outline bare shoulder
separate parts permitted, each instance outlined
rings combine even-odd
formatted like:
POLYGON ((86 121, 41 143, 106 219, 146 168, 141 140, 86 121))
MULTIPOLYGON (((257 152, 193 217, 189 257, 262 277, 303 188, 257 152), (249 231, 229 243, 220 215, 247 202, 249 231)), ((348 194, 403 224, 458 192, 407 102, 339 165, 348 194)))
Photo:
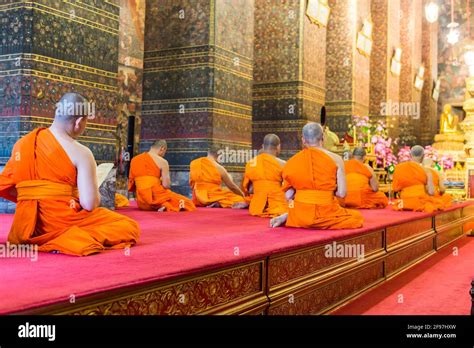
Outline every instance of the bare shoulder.
POLYGON ((167 160, 164 158, 160 156, 156 156, 157 160, 160 165, 160 167, 165 167, 169 165, 167 160))
POLYGON ((281 159, 277 157, 275 157, 275 160, 282 166, 284 166, 286 163, 286 161, 281 159))
POLYGON ((90 163, 94 163, 95 165, 95 160, 94 156, 92 152, 89 148, 82 144, 77 141, 71 141, 73 142, 68 142, 66 146, 63 145, 63 147, 69 156, 71 160, 76 167, 90 163))
POLYGON ((216 168, 220 171, 224 171, 225 172, 226 170, 222 165, 214 161, 212 161, 212 162, 216 168))
POLYGON ((340 167, 344 167, 344 162, 341 156, 338 155, 330 151, 323 148, 321 148, 322 151, 328 155, 335 161, 336 165, 340 167))
POLYGON ((73 144, 77 148, 79 153, 84 156, 93 156, 93 154, 91 150, 86 146, 76 141, 74 141, 73 144))

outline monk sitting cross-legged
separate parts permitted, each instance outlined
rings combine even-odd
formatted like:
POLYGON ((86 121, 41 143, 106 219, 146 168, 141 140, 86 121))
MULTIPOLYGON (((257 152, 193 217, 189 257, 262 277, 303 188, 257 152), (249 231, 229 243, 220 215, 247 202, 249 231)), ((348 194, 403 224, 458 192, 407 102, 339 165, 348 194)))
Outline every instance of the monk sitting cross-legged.
POLYGON ((443 203, 443 208, 448 208, 452 206, 453 196, 445 192, 445 189, 443 177, 439 171, 433 168, 433 159, 429 158, 424 158, 423 163, 426 168, 430 169, 433 179, 434 193, 434 197, 440 199, 443 203))
POLYGON ((323 148, 323 129, 319 123, 310 122, 304 126, 302 140, 304 149, 289 159, 283 169, 283 177, 289 198, 294 193, 294 197, 289 206, 289 212, 271 220, 270 224, 273 228, 282 225, 286 222, 286 226, 320 229, 346 229, 363 227, 363 218, 359 211, 342 208, 335 196, 344 198, 346 194, 346 179, 344 169, 344 163, 341 157, 323 148))
POLYGON ((354 149, 353 154, 353 158, 345 162, 345 170, 347 181, 347 194, 344 201, 346 207, 367 209, 384 208, 388 205, 388 199, 382 192, 378 192, 379 183, 374 173, 373 169, 366 164, 364 164, 366 153, 364 149, 360 147, 354 149))
POLYGON ((411 154, 412 160, 400 163, 395 168, 393 179, 393 191, 400 192, 400 199, 395 202, 393 209, 398 210, 409 210, 416 211, 431 212, 442 209, 443 203, 440 199, 433 196, 435 192, 433 181, 433 176, 431 170, 422 166, 422 162, 424 157, 424 148, 418 145, 411 148, 411 154))
POLYGON ((217 162, 218 156, 218 147, 212 146, 208 151, 208 156, 199 158, 194 160, 190 163, 190 185, 193 191, 193 201, 197 206, 204 207, 215 207, 243 209, 248 207, 248 203, 246 203, 242 190, 236 185, 226 169, 217 162), (230 190, 221 188, 222 181, 230 190))
POLYGON ((167 144, 165 140, 157 140, 151 147, 149 151, 136 156, 131 160, 129 179, 129 191, 136 192, 136 199, 138 204, 138 208, 142 210, 159 211, 171 211, 175 212, 184 211, 191 211, 195 210, 195 206, 190 199, 182 195, 172 192, 170 189, 171 184, 168 161, 163 158, 167 150, 167 144))
POLYGON ((288 206, 282 186, 283 181, 282 174, 283 167, 286 162, 276 157, 280 152, 280 140, 278 136, 274 134, 267 134, 264 139, 261 153, 246 164, 246 168, 242 185, 245 193, 253 193, 249 207, 249 211, 251 215, 263 217, 276 217, 288 211, 288 206))
POLYGON ((90 150, 76 141, 86 128, 87 116, 78 110, 88 102, 78 93, 66 93, 58 103, 54 121, 50 128, 38 128, 21 138, 14 146, 12 155, 0 177, 0 196, 17 203, 16 210, 8 241, 13 244, 34 244, 39 246, 38 250, 46 252, 57 252, 73 255, 84 256, 110 249, 126 248, 135 244, 138 240, 140 233, 139 226, 134 220, 103 208, 99 208, 100 196, 97 182, 96 165, 93 155, 90 150))

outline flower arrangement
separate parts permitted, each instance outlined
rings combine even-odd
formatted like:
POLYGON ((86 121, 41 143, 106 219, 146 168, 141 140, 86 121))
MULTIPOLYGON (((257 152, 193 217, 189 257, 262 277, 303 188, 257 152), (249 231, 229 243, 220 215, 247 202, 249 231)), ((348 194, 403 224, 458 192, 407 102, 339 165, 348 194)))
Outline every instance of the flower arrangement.
POLYGON ((352 116, 352 122, 349 126, 351 130, 351 134, 354 139, 356 146, 362 146, 367 148, 369 153, 375 154, 376 158, 377 167, 386 167, 397 163, 397 159, 393 152, 393 146, 396 142, 391 139, 388 135, 387 127, 384 121, 380 120, 374 121, 370 121, 368 116, 352 116))
POLYGON ((398 160, 399 162, 403 162, 407 161, 411 159, 410 150, 411 149, 409 146, 405 146, 401 148, 400 149, 398 153, 398 160))

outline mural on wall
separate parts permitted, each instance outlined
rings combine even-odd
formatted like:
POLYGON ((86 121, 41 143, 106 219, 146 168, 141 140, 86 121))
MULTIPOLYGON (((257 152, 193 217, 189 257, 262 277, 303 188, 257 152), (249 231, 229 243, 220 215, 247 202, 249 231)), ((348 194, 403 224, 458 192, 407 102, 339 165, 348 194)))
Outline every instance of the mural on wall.
MULTIPOLYGON (((0 64, 0 168, 10 155, 14 143, 25 134, 38 127, 48 127, 53 120, 56 104, 65 92, 77 92, 82 94, 95 104, 95 118, 89 122, 85 132, 78 140, 90 148, 98 162, 116 161, 116 121, 119 17, 120 8, 115 1, 99 0, 92 2, 57 0, 37 0, 33 2, 2 1, 0 15, 0 35, 2 39, 0 50, 2 57, 0 64)), ((0 201, 0 211, 10 211, 4 202, 0 201)))
POLYGON ((2 59, 0 70, 0 117, 14 117, 0 123, 0 164, 7 158, 14 142, 23 135, 37 127, 50 125, 55 111, 55 104, 65 92, 76 91, 88 97, 95 105, 96 116, 79 140, 92 150, 98 161, 113 161, 115 157, 116 87, 117 72, 119 7, 113 2, 102 0, 95 1, 93 6, 82 3, 54 0, 36 0, 33 5, 9 3, 4 5, 0 13, 1 35, 4 39, 0 48, 2 59), (9 133, 14 128, 18 133, 9 133))
POLYGON ((117 179, 117 188, 125 191, 127 186, 126 178, 127 176, 129 162, 126 160, 138 153, 138 145, 140 138, 141 112, 143 81, 144 30, 145 24, 145 14, 146 0, 120 0, 120 9, 119 62, 117 82, 118 86, 117 119, 117 144, 120 155, 117 179), (134 136, 133 143, 136 144, 133 149, 133 154, 128 154, 127 151, 129 117, 135 117, 134 122, 134 136))
MULTIPOLYGON (((438 71, 441 83, 440 86, 440 93, 438 103, 438 114, 440 114, 442 107, 445 103, 461 104, 464 100, 465 94, 465 80, 468 75, 468 69, 464 62, 463 55, 463 48, 467 39, 469 38, 469 29, 467 25, 468 20, 467 15, 467 0, 454 0, 454 21, 460 24, 458 28, 460 33, 459 42, 454 45, 448 43, 446 37, 449 31, 447 26, 451 21, 451 0, 443 0, 440 6, 438 47, 438 71)), ((471 4, 470 12, 473 13, 474 9, 474 3, 470 2, 471 4)), ((471 22, 474 20, 471 15, 471 22)))

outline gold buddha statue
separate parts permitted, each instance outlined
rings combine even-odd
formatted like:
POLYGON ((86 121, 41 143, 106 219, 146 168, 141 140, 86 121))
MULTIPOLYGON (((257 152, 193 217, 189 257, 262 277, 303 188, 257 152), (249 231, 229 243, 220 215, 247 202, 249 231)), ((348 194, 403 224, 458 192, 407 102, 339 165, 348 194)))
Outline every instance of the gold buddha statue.
POLYGON ((338 135, 330 130, 328 126, 324 126, 324 142, 323 147, 327 150, 334 152, 336 152, 340 143, 340 141, 338 135))
POLYGON ((445 104, 443 111, 440 118, 440 134, 455 133, 460 133, 459 127, 458 126, 459 122, 459 118, 457 115, 453 115, 452 112, 452 106, 449 104, 445 104))
POLYGON ((443 111, 440 117, 440 134, 435 135, 433 147, 441 154, 449 154, 456 160, 460 160, 465 158, 464 143, 465 138, 463 133, 459 127, 459 116, 452 114, 452 106, 449 104, 444 104, 443 111))

